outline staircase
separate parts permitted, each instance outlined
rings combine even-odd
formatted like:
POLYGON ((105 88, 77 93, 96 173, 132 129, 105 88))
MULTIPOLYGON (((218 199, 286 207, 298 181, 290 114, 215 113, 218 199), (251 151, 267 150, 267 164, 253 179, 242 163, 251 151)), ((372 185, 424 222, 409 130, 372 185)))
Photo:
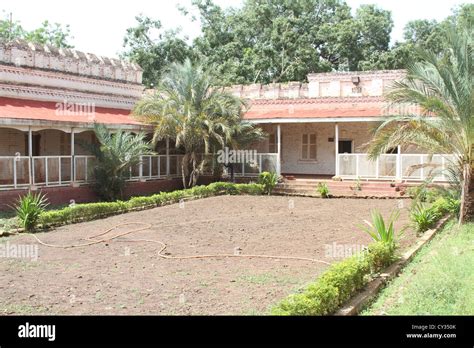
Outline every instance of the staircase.
POLYGON ((378 198, 392 198, 403 197, 404 190, 400 190, 400 185, 396 184, 394 188, 389 181, 360 181, 360 191, 357 187, 357 182, 353 180, 341 181, 336 181, 324 179, 298 179, 290 180, 284 179, 284 181, 278 184, 273 193, 275 194, 301 196, 313 196, 318 197, 319 195, 316 188, 320 182, 326 183, 329 189, 329 194, 333 197, 352 197, 369 198, 373 197, 378 198))

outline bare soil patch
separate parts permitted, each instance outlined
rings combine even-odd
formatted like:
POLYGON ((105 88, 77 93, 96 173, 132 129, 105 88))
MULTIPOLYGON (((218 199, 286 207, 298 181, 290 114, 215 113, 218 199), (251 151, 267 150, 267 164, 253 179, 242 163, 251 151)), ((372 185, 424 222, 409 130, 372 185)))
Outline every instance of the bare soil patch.
MULTIPOLYGON (((153 243, 116 240, 81 248, 59 249, 38 245, 38 261, 22 258, 0 258, 0 314, 148 314, 175 315, 264 314, 271 305, 306 284, 329 266, 322 263, 282 259, 238 258, 216 258, 177 260, 163 259, 156 256, 160 245, 153 243)), ((340 259, 326 255, 327 245, 357 244, 369 245, 371 239, 357 227, 370 218, 370 209, 378 208, 386 217, 399 206, 399 200, 323 199, 296 197, 262 196, 222 196, 203 199, 137 212, 129 213, 95 221, 69 225, 36 235, 45 242, 60 245, 84 243, 81 239, 101 232, 121 223, 136 222, 150 223, 152 228, 123 238, 159 240, 169 245, 165 252, 172 256, 212 254, 232 254, 237 250, 242 254, 260 254, 304 257, 333 262, 340 259)), ((0 239, 0 243, 18 244, 38 244, 30 235, 19 235, 0 239)), ((414 233, 408 229, 402 242, 403 249, 415 241, 414 233)), ((403 207, 397 228, 408 223, 408 211, 403 207)), ((110 234, 123 232, 134 226, 123 226, 110 234)), ((404 207, 408 206, 409 201, 403 200, 404 207)))

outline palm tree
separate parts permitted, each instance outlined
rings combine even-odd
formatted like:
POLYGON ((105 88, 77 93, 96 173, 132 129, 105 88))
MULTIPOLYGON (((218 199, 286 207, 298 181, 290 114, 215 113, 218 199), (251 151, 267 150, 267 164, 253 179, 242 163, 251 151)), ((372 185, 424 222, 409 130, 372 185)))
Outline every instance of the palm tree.
POLYGON ((418 115, 403 115, 390 117, 377 128, 373 139, 369 144, 369 156, 374 159, 379 155, 398 145, 415 145, 431 153, 439 153, 454 154, 455 159, 452 164, 460 176, 462 184, 461 189, 461 209, 459 219, 460 223, 473 217, 474 210, 472 177, 473 173, 474 109, 474 88, 473 53, 472 30, 457 31, 451 28, 446 33, 446 40, 447 46, 444 52, 438 55, 428 51, 419 51, 420 61, 412 64, 408 67, 406 76, 403 80, 395 82, 385 97, 394 105, 416 105, 420 111, 418 115))
MULTIPOLYGON (((154 142, 168 137, 175 141, 175 147, 184 149, 182 164, 183 187, 194 186, 206 162, 205 158, 199 157, 200 153, 208 154, 236 139, 235 134, 235 129, 241 122, 241 114, 245 105, 243 101, 220 88, 214 87, 215 80, 208 70, 199 65, 193 65, 189 59, 182 63, 173 63, 164 74, 154 93, 147 95, 137 103, 134 109, 134 114, 141 120, 154 126, 154 142)), ((247 132, 253 127, 246 126, 247 132)))
POLYGON ((119 132, 112 134, 103 124, 95 124, 94 127, 96 137, 99 143, 95 144, 80 142, 80 145, 89 151, 95 158, 94 164, 92 168, 92 174, 95 180, 94 189, 101 198, 107 201, 111 201, 123 198, 123 192, 126 181, 129 177, 131 168, 139 164, 141 160, 141 155, 148 155, 152 154, 150 143, 146 141, 146 136, 141 133, 135 135, 129 132, 119 132))

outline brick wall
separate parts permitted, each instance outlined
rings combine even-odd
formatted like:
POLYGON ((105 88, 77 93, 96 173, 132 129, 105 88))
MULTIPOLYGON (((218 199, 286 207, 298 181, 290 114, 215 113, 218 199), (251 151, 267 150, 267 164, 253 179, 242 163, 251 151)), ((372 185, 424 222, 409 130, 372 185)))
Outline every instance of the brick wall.
MULTIPOLYGON (((59 205, 70 204, 73 200, 77 203, 81 203, 98 201, 98 198, 94 191, 88 186, 73 187, 71 186, 66 186, 64 187, 54 187, 42 188, 40 191, 46 195, 51 205, 59 205)), ((133 196, 148 195, 158 193, 162 191, 171 191, 183 188, 181 179, 173 179, 171 180, 159 180, 143 182, 133 182, 129 183, 125 191, 126 199, 133 196)), ((13 190, 9 191, 0 191, 0 210, 9 210, 11 205, 12 205, 17 201, 19 196, 27 193, 27 190, 13 190)))

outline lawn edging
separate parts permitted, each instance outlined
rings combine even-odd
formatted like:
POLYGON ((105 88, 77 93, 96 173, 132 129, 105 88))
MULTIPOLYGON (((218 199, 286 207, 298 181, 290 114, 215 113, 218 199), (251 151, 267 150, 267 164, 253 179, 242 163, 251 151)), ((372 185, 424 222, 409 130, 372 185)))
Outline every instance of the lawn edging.
POLYGON ((369 282, 361 292, 349 300, 338 310, 333 314, 337 316, 352 316, 356 315, 376 296, 386 283, 396 277, 400 272, 414 257, 427 243, 431 241, 436 234, 443 228, 446 223, 450 220, 451 216, 446 216, 438 221, 435 227, 426 231, 419 239, 416 244, 404 253, 402 255, 400 259, 385 269, 375 278, 369 282))
MULTIPOLYGON (((125 201, 104 202, 82 203, 60 209, 45 211, 40 215, 38 229, 44 229, 69 224, 89 221, 129 212, 144 210, 191 200, 215 196, 226 195, 264 195, 264 186, 254 183, 246 184, 223 182, 216 182, 206 185, 196 186, 192 188, 167 192, 162 192, 148 196, 137 196, 125 201)), ((7 236, 22 232, 25 230, 20 228, 10 232, 0 234, 0 236, 7 236)))
POLYGON ((335 312, 358 291, 364 288, 372 275, 377 273, 395 261, 395 249, 393 244, 382 242, 373 242, 362 252, 338 262, 334 263, 315 280, 299 293, 289 295, 271 308, 271 315, 331 315, 335 312))

